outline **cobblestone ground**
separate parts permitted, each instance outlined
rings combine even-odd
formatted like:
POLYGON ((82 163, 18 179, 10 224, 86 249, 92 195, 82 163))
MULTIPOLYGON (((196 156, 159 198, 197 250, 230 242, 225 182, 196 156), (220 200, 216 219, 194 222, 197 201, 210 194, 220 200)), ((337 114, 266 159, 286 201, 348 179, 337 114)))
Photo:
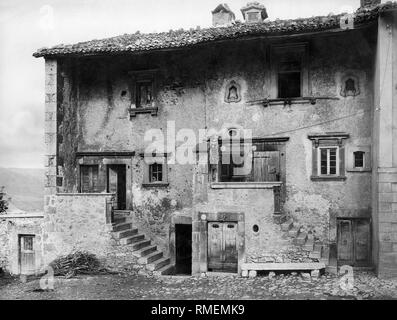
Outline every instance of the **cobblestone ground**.
POLYGON ((354 287, 348 290, 343 290, 340 286, 340 278, 332 275, 324 275, 317 278, 302 277, 301 275, 278 275, 272 278, 261 276, 249 279, 225 275, 201 277, 186 276, 171 276, 150 278, 145 276, 128 274, 97 276, 80 276, 70 279, 56 277, 53 291, 40 291, 39 280, 35 280, 23 283, 18 279, 11 279, 7 281, 0 281, 0 299, 179 299, 218 299, 222 300, 237 299, 323 299, 397 299, 397 280, 379 280, 372 273, 363 272, 354 274, 354 287))

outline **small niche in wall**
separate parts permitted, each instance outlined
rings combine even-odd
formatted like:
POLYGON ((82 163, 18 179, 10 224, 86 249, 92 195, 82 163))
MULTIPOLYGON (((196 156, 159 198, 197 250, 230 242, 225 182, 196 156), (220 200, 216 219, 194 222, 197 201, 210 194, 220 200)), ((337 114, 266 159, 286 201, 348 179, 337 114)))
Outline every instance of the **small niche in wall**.
POLYGON ((342 78, 341 85, 341 93, 340 91, 341 96, 345 97, 352 96, 356 96, 360 94, 359 81, 357 77, 353 75, 347 75, 342 78))
POLYGON ((225 97, 225 102, 230 103, 236 103, 241 101, 241 94, 240 85, 235 81, 233 80, 229 82, 230 83, 226 86, 225 97))
POLYGON ((371 171, 371 147, 369 146, 349 146, 347 149, 347 171, 350 172, 367 172, 371 171))
POLYGON ((259 231, 259 226, 255 224, 254 226, 253 224, 253 228, 252 228, 254 233, 258 233, 259 231))

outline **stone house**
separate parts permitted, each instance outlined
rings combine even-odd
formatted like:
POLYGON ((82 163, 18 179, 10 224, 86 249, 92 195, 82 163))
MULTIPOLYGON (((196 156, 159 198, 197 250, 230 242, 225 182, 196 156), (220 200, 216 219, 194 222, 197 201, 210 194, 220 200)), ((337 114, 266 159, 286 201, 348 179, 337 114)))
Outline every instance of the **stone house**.
POLYGON ((363 1, 356 13, 313 17, 305 19, 269 21, 265 5, 251 2, 241 9, 243 21, 239 21, 227 5, 221 4, 212 11, 213 27, 145 34, 135 33, 106 39, 40 49, 33 56, 45 58, 45 130, 46 156, 45 213, 38 223, 36 217, 19 232, 21 223, 5 216, 1 221, 3 247, 10 249, 1 255, 4 265, 14 273, 20 273, 25 237, 37 270, 59 256, 74 250, 86 250, 94 253, 110 266, 116 268, 130 267, 160 274, 173 273, 238 272, 245 276, 258 270, 336 270, 341 264, 374 269, 382 277, 397 276, 397 137, 395 112, 397 97, 397 2, 363 1))

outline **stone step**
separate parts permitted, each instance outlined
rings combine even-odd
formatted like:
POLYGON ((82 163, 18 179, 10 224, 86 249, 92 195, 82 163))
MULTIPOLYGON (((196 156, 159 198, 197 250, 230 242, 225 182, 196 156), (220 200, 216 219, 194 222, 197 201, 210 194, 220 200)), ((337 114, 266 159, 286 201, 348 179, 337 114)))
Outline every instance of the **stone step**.
POLYGON ((126 218, 124 217, 115 217, 113 221, 113 223, 117 225, 117 224, 121 224, 126 222, 126 218))
POLYGON ((281 230, 284 231, 289 231, 293 226, 293 221, 294 220, 290 219, 289 220, 282 224, 281 226, 281 230))
POLYGON ((288 231, 288 235, 291 237, 297 237, 299 233, 300 229, 300 226, 295 226, 295 225, 288 231))
POLYGON ((309 251, 313 251, 314 249, 314 240, 309 238, 306 241, 306 242, 303 247, 304 250, 309 251))
POLYGON ((138 250, 132 252, 132 256, 133 255, 138 258, 143 257, 157 250, 157 246, 155 245, 151 245, 138 250))
POLYGON ((137 234, 124 238, 120 239, 120 244, 125 245, 127 245, 139 242, 143 240, 144 240, 145 236, 144 234, 137 234))
POLYGON ((138 233, 138 229, 136 228, 132 228, 134 229, 130 229, 122 231, 114 232, 114 237, 115 235, 116 239, 120 239, 132 236, 137 234, 138 233))
POLYGON ((155 271, 160 269, 164 266, 165 266, 170 263, 170 258, 165 258, 165 257, 163 258, 158 260, 152 263, 146 265, 146 269, 150 271, 155 271))
POLYGON ((153 271, 153 275, 158 275, 156 276, 163 275, 170 275, 174 273, 174 266, 170 264, 168 264, 155 271, 153 271))
POLYGON ((151 244, 151 240, 147 239, 137 242, 131 244, 131 246, 133 249, 134 250, 138 250, 148 246, 151 244))
POLYGON ((155 251, 145 256, 138 259, 138 264, 148 264, 156 261, 162 258, 163 258, 163 252, 159 251, 155 251))
POLYGON ((298 245, 304 245, 306 243, 307 237, 307 233, 305 232, 301 232, 303 233, 299 233, 299 234, 295 240, 295 243, 298 245))
POLYGON ((116 209, 113 211, 115 215, 128 215, 132 212, 129 210, 122 210, 116 209))
POLYGON ((117 224, 114 226, 113 227, 113 231, 115 231, 115 232, 127 230, 132 228, 132 223, 120 223, 122 224, 117 224))

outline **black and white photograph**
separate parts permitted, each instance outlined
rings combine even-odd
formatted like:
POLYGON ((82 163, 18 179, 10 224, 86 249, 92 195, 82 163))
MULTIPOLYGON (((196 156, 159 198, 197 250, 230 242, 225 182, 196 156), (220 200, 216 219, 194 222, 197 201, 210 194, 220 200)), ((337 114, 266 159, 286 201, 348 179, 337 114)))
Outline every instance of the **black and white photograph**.
POLYGON ((0 300, 139 300, 146 316, 198 317, 218 315, 243 317, 249 313, 249 301, 301 300, 397 300, 397 2, 376 0, 226 0, 225 4, 214 0, 0 0, 0 300))

